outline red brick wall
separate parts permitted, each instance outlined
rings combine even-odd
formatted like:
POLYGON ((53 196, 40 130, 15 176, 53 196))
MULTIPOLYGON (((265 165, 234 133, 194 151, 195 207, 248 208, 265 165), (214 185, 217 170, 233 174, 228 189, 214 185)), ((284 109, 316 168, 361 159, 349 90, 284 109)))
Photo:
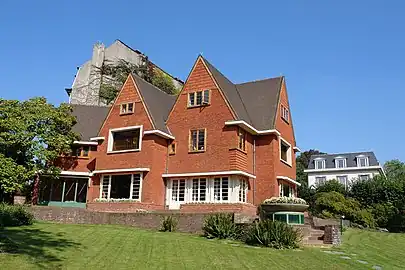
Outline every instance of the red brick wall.
POLYGON ((242 213, 253 216, 256 215, 257 209, 256 205, 250 204, 239 203, 229 204, 200 204, 196 203, 198 204, 185 204, 181 205, 180 210, 180 212, 189 213, 204 213, 221 212, 242 213))
POLYGON ((66 171, 85 172, 89 172, 90 169, 91 171, 92 161, 95 159, 91 156, 90 158, 67 157, 58 157, 55 161, 55 166, 57 166, 63 170, 66 171))
MULTIPOLYGON (((292 147, 296 146, 296 145, 292 123, 291 112, 289 105, 286 86, 284 81, 282 85, 280 96, 280 102, 278 110, 276 117, 276 129, 280 132, 283 139, 287 141, 292 147), (286 123, 281 117, 281 105, 287 108, 290 112, 289 123, 286 123)), ((276 163, 277 167, 276 168, 276 172, 278 176, 286 176, 296 180, 296 165, 295 154, 292 148, 292 165, 290 166, 281 161, 279 157, 276 163)), ((275 154, 280 155, 279 149, 274 148, 275 154)))
POLYGON ((227 127, 223 124, 229 120, 233 120, 234 118, 229 107, 209 74, 201 58, 199 58, 196 63, 168 119, 168 125, 172 133, 176 138, 176 154, 169 156, 169 164, 168 169, 169 173, 203 172, 220 171, 225 171, 230 170, 231 166, 229 156, 229 149, 236 146, 237 140, 237 127, 227 127), (207 135, 206 146, 206 151, 199 153, 189 153, 189 129, 206 128, 207 135), (205 89, 211 90, 211 96, 210 105, 203 107, 187 108, 188 98, 188 93, 205 89))
MULTIPOLYGON (((167 140, 155 135, 143 135, 141 146, 141 151, 118 153, 107 153, 109 130, 115 128, 143 125, 143 131, 153 129, 152 124, 149 118, 141 97, 132 78, 133 77, 129 77, 124 85, 112 107, 98 135, 105 137, 105 141, 98 147, 96 169, 99 170, 116 169, 137 168, 149 168, 150 170, 143 177, 141 198, 142 202, 164 206, 165 197, 165 189, 162 175, 165 171, 167 160, 167 140), (135 113, 126 115, 120 115, 120 103, 135 102, 135 113)), ((94 187, 91 195, 90 202, 99 197, 99 179, 93 180, 94 187)))

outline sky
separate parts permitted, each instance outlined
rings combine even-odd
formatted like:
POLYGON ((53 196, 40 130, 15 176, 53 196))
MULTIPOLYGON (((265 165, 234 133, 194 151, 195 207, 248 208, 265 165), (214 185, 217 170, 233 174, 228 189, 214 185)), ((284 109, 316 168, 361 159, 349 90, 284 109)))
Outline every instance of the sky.
POLYGON ((376 1, 372 0, 342 1, 268 1, 119 1, 38 1, 2 0, 0 6, 0 98, 24 100, 36 96, 44 96, 53 104, 69 101, 64 89, 71 87, 77 67, 91 58, 93 44, 99 41, 108 46, 118 39, 149 56, 152 61, 171 74, 185 80, 197 57, 200 53, 235 83, 285 75, 297 145, 303 150, 316 149, 329 153, 337 153, 373 150, 381 163, 393 159, 405 160, 405 29, 405 1, 376 1))

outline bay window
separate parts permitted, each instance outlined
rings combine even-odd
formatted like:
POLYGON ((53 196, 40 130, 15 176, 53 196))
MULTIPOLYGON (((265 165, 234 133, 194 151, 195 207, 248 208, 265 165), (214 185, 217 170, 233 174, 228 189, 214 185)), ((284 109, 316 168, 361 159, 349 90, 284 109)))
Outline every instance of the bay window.
POLYGON ((228 201, 229 199, 229 181, 228 177, 221 177, 223 178, 217 177, 219 178, 214 178, 214 201, 228 201))
POLYGON ((192 201, 196 201, 194 202, 201 201, 206 201, 207 186, 207 182, 206 178, 199 178, 195 179, 192 179, 192 201))

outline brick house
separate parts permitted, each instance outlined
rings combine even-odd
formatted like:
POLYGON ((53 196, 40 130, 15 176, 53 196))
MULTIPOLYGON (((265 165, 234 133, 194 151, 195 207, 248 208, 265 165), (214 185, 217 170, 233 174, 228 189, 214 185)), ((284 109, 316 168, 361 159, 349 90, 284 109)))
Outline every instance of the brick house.
POLYGON ((255 211, 256 206, 265 199, 275 196, 296 196, 296 189, 299 184, 295 181, 296 171, 295 152, 300 150, 296 146, 285 80, 281 77, 238 84, 232 83, 204 58, 199 55, 178 97, 168 95, 135 75, 130 75, 110 108, 80 105, 73 105, 73 114, 79 119, 74 129, 81 134, 81 141, 75 142, 75 156, 58 159, 62 171, 56 198, 54 182, 48 182, 42 201, 66 203, 66 197, 72 198, 72 204, 81 203, 89 209, 97 211, 112 211, 161 210, 166 209, 190 212, 224 211, 243 212, 255 211), (86 192, 85 201, 82 194, 77 194, 82 186, 86 192))

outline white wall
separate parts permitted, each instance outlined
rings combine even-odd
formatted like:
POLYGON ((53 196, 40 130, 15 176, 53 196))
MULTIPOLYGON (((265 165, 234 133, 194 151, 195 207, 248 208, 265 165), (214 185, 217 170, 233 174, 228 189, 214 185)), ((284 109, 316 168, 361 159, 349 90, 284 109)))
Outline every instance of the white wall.
POLYGON ((359 175, 368 174, 371 179, 374 175, 378 175, 380 174, 378 170, 374 169, 368 169, 364 168, 364 169, 345 171, 320 172, 312 172, 308 173, 308 185, 311 186, 315 186, 316 182, 316 177, 321 177, 325 176, 327 181, 335 179, 336 181, 337 176, 347 176, 349 181, 357 180, 359 176, 359 175))

